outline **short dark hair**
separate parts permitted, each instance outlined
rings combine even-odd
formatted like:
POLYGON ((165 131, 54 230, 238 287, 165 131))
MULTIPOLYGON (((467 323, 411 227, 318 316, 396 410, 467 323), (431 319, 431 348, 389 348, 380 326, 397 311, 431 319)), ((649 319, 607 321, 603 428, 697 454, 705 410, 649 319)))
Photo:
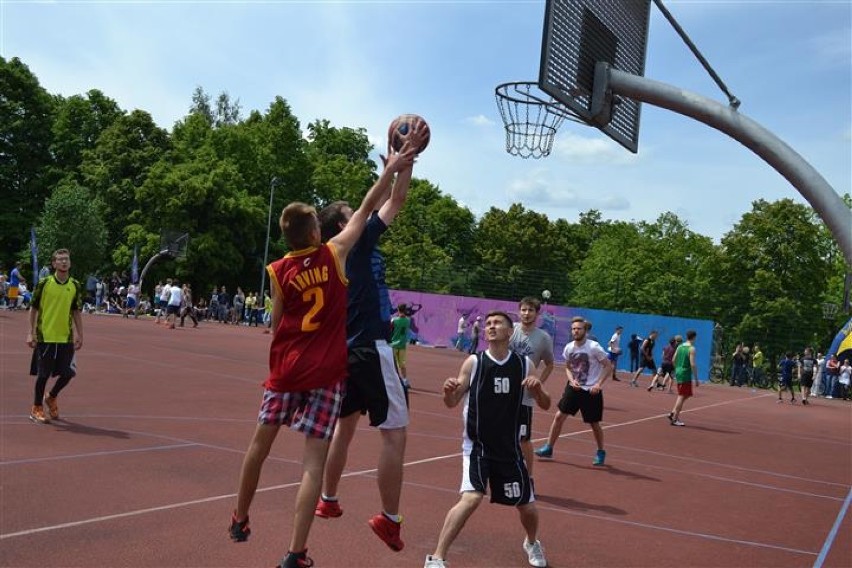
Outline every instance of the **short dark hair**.
POLYGON ((535 297, 531 296, 526 296, 519 301, 519 307, 526 305, 530 306, 537 312, 539 312, 541 308, 541 303, 539 299, 535 297))
POLYGON ((343 212, 345 208, 350 207, 347 201, 335 201, 325 207, 320 211, 318 216, 320 224, 322 242, 326 242, 341 232, 340 224, 347 220, 343 212))
POLYGON ((695 330, 689 329, 691 330, 687 330, 686 335, 687 341, 691 341, 697 336, 697 332, 695 330))
POLYGON ((512 318, 505 312, 501 310, 491 310, 486 315, 486 319, 495 316, 499 316, 504 318, 510 327, 514 324, 512 318))
POLYGON ((283 210, 280 217, 279 224, 282 231, 288 244, 292 249, 297 250, 306 248, 311 245, 310 238, 310 232, 313 227, 313 220, 316 215, 316 211, 314 207, 301 202, 293 202, 286 206, 283 210))

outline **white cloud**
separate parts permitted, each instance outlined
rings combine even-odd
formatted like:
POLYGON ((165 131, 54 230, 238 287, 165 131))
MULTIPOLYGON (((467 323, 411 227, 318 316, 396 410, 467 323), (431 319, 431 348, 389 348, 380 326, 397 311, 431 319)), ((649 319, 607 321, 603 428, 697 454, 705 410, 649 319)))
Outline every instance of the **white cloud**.
POLYGON ((541 211, 549 208, 562 217, 569 210, 575 210, 584 211, 590 209, 597 209, 603 211, 624 211, 630 209, 630 202, 623 196, 610 193, 604 193, 580 189, 574 185, 565 182, 553 183, 553 176, 549 170, 541 167, 530 170, 524 178, 516 178, 508 182, 506 189, 506 197, 511 202, 518 202, 531 209, 541 211))
POLYGON ((482 114, 467 117, 462 121, 467 124, 479 127, 489 127, 495 125, 495 121, 492 120, 482 114))
MULTIPOLYGON (((563 125, 563 130, 557 133, 554 142, 554 149, 553 154, 558 158, 567 158, 574 162, 587 163, 601 163, 613 165, 625 165, 634 164, 639 161, 639 154, 633 154, 602 134, 597 134, 595 138, 577 135, 572 132, 566 132, 563 125)), ((647 155, 647 150, 643 150, 643 155, 647 155)))

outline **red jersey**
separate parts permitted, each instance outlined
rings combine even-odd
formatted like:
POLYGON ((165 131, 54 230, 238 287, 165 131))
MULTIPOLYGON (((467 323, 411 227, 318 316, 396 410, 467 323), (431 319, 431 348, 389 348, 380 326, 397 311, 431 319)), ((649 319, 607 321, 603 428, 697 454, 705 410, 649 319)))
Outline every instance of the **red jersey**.
POLYGON ((347 316, 347 281, 344 270, 333 244, 324 244, 319 247, 293 251, 268 266, 267 271, 276 295, 283 299, 283 312, 273 337, 269 357, 270 372, 264 384, 267 389, 279 392, 297 392, 332 386, 345 378, 347 374, 346 320, 347 316))

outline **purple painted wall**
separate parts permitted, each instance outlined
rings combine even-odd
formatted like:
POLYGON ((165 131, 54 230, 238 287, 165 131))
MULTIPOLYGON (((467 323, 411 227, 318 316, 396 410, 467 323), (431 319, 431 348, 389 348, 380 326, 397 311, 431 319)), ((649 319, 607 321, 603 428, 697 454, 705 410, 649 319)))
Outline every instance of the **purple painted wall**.
MULTIPOLYGON (((625 370, 629 365, 627 344, 631 334, 635 333, 644 338, 652 329, 660 333, 654 350, 657 363, 661 361, 662 349, 670 337, 679 334, 683 335, 688 328, 698 332, 696 347, 699 376, 702 380, 707 379, 711 361, 713 321, 647 314, 636 314, 552 305, 543 305, 538 324, 554 337, 554 348, 557 360, 562 361, 562 349, 570 340, 570 319, 580 315, 593 323, 591 334, 605 348, 616 326, 624 326, 621 344, 624 352, 617 367, 625 370)), ((464 344, 468 346, 470 325, 475 318, 496 309, 507 312, 518 322, 518 302, 480 298, 391 290, 390 294, 393 307, 401 303, 416 307, 423 306, 412 316, 412 328, 414 337, 420 344, 438 347, 453 347, 457 338, 457 327, 459 315, 464 315, 469 323, 464 344)), ((479 348, 483 350, 487 344, 480 338, 479 348)))

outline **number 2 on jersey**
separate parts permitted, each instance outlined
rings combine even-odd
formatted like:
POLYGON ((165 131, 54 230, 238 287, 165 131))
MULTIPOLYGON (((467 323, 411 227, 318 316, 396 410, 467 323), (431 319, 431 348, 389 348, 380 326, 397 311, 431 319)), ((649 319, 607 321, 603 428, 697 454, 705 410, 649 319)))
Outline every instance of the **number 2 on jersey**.
POLYGON ((316 331, 320 326, 319 322, 312 321, 324 305, 324 297, 322 289, 318 287, 307 288, 302 295, 303 302, 314 302, 302 320, 301 329, 304 332, 316 331))

